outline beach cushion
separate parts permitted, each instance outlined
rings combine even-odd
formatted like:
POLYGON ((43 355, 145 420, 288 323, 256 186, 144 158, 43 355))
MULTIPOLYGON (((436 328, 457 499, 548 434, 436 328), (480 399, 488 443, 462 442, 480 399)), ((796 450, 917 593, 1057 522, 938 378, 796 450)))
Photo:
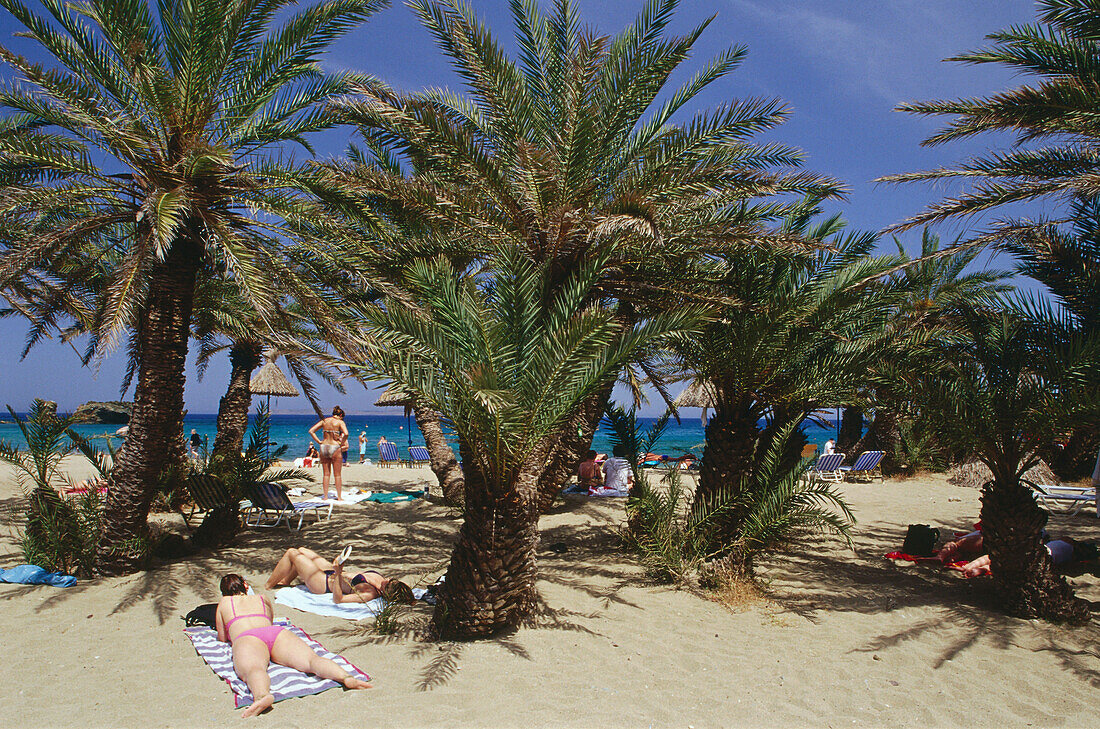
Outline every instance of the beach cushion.
MULTIPOLYGON (((185 633, 200 656, 217 675, 228 683, 234 695, 235 707, 239 708, 252 705, 253 698, 246 683, 234 671, 231 645, 219 641, 215 630, 204 626, 184 628, 185 633)), ((276 703, 285 699, 319 693, 341 685, 337 682, 316 677, 272 662, 268 669, 271 682, 271 691, 276 703)), ((339 655, 327 650, 300 629, 279 618, 275 623, 284 627, 306 642, 319 656, 331 659, 347 672, 365 681, 371 680, 368 675, 339 655)))

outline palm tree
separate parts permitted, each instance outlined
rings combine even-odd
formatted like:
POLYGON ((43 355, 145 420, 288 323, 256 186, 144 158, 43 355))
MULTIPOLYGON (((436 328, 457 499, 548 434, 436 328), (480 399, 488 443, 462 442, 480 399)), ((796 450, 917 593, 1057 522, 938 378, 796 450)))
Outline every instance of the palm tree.
POLYGON ((1001 604, 1011 615, 1081 623, 1090 619, 1087 603, 1078 599, 1063 578, 1054 574, 1040 535, 1047 519, 1021 475, 1037 463, 1039 449, 1060 429, 1100 405, 1095 385, 1100 368, 1097 340, 1087 338, 1065 326, 1053 326, 1056 315, 1039 305, 1040 318, 1025 310, 975 310, 965 313, 958 336, 936 341, 945 376, 926 379, 920 392, 927 405, 937 414, 939 436, 974 453, 992 472, 991 481, 983 485, 981 517, 985 544, 990 553, 993 582, 1001 604))
POLYGON ((947 335, 956 324, 961 311, 992 304, 997 296, 1012 289, 1005 281, 1009 273, 993 270, 967 271, 982 250, 954 245, 942 251, 939 237, 926 228, 922 233, 919 257, 911 258, 899 239, 894 238, 901 267, 890 276, 898 297, 889 326, 894 335, 892 345, 868 372, 865 405, 874 409, 874 416, 865 434, 854 439, 849 449, 837 448, 848 453, 879 449, 886 452, 880 467, 887 474, 897 471, 902 450, 902 426, 906 424, 911 446, 927 423, 914 421, 906 383, 927 378, 940 363, 929 358, 925 345, 934 338, 947 335))
MULTIPOLYGON (((1016 256, 1016 272, 1030 277, 1044 284, 1067 315, 1068 323, 1077 330, 1089 336, 1100 336, 1100 198, 1076 198, 1071 207, 1069 227, 1050 224, 1021 230, 1001 241, 999 246, 1016 256)), ((1081 478, 1089 475, 1100 440, 1100 411, 1076 424, 1064 448, 1051 452, 1051 465, 1065 478, 1081 478)))
MULTIPOLYGON (((403 95, 375 86, 337 103, 339 108, 387 158, 405 160, 411 177, 370 166, 338 166, 322 182, 349 199, 374 195, 403 210, 415 211, 423 227, 482 260, 491 247, 505 242, 536 263, 549 265, 549 275, 565 282, 592 256, 613 253, 616 261, 592 295, 613 306, 628 332, 632 323, 681 301, 707 299, 692 275, 694 258, 760 237, 762 221, 781 216, 786 206, 770 197, 787 193, 831 195, 839 191, 835 181, 797 170, 802 156, 789 146, 750 143, 751 136, 778 126, 787 112, 777 99, 735 100, 679 123, 673 119, 741 63, 746 50, 738 45, 722 53, 676 90, 667 88, 669 77, 684 63, 709 20, 678 37, 667 33, 677 0, 649 0, 634 23, 610 39, 583 28, 572 0, 555 0, 552 12, 543 13, 535 0, 512 0, 519 59, 511 60, 468 5, 452 0, 412 0, 411 4, 467 86, 468 96, 437 89, 403 95)), ((545 507, 588 446, 612 391, 610 382, 570 416, 550 454, 540 493, 545 507)))
MULTIPOLYGON (((892 300, 887 289, 875 281, 895 262, 890 258, 874 258, 869 255, 877 237, 869 234, 841 234, 843 223, 836 215, 811 228, 808 221, 817 208, 811 204, 803 214, 791 220, 784 234, 816 242, 823 250, 816 253, 758 250, 737 254, 720 263, 725 294, 738 303, 727 307, 697 336, 677 342, 676 353, 714 411, 706 427, 706 442, 696 499, 700 503, 733 502, 727 517, 731 549, 750 503, 738 495, 741 487, 747 488, 777 435, 790 430, 781 464, 784 473, 797 463, 805 439, 799 427, 803 420, 822 407, 853 398, 871 365, 881 356, 889 342, 887 323, 892 300)), ((736 573, 751 572, 749 565, 730 565, 736 573)))
MULTIPOLYGON (((1100 167, 1100 129, 1095 112, 1100 99, 1100 89, 1094 81, 1100 72, 1100 57, 1096 53, 1100 11, 1092 0, 1039 0, 1040 19, 1046 26, 1022 25, 988 36, 993 46, 947 59, 968 64, 997 64, 1020 74, 1037 78, 1039 82, 985 97, 901 104, 899 110, 926 116, 949 116, 955 118, 945 127, 924 141, 924 146, 934 146, 987 133, 1009 132, 1018 138, 1012 150, 976 156, 956 166, 888 176, 882 179, 893 182, 924 181, 960 178, 971 184, 965 193, 939 202, 897 227, 907 228, 995 209, 1008 204, 1046 198, 1067 199, 1100 195, 1096 174, 1100 167)), ((982 238, 987 241, 999 239, 1005 232, 1033 225, 1023 221, 1007 221, 982 238)))
POLYGON ((297 299, 322 330, 331 319, 328 301, 299 284, 284 256, 283 223, 295 200, 284 191, 285 165, 266 151, 288 141, 307 145, 306 135, 333 125, 324 103, 370 82, 361 76, 320 74, 316 60, 327 45, 385 4, 386 0, 326 0, 295 11, 275 25, 286 0, 168 0, 152 5, 144 0, 90 0, 77 6, 45 0, 48 15, 35 13, 17 0, 0 1, 60 66, 49 71, 4 48, 0 54, 22 80, 0 92, 0 103, 10 110, 0 136, 0 217, 13 227, 0 258, 0 291, 46 259, 114 252, 118 262, 106 286, 108 307, 94 340, 109 346, 130 329, 138 368, 130 433, 112 475, 97 569, 109 574, 135 569, 141 557, 122 547, 144 537, 152 483, 178 452, 182 425, 184 373, 196 280, 202 268, 230 278, 261 318, 270 315, 280 295, 297 299))
POLYGON ((441 414, 458 439, 465 480, 465 516, 446 576, 446 588, 433 620, 434 633, 441 638, 476 638, 514 625, 528 615, 535 602, 536 550, 538 538, 538 483, 562 427, 586 398, 609 382, 636 348, 692 325, 697 315, 686 306, 676 313, 655 317, 626 330, 610 311, 590 300, 610 261, 599 258, 562 282, 547 264, 537 265, 505 245, 494 262, 494 278, 465 277, 444 259, 412 263, 402 288, 409 298, 387 297, 384 306, 369 311, 366 370, 388 378, 441 414))

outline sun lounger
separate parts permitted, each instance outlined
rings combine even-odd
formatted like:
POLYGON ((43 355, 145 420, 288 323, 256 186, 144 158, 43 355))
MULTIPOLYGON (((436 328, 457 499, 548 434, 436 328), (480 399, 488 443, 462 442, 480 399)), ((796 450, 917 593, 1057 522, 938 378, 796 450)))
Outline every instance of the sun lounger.
MULTIPOLYGON (((253 699, 246 683, 239 677, 234 668, 231 644, 217 640, 216 631, 206 626, 193 626, 184 630, 198 654, 218 677, 227 682, 234 695, 235 707, 239 708, 252 705, 253 699)), ((301 672, 276 663, 270 663, 268 668, 271 690, 276 702, 286 699, 319 693, 340 686, 337 682, 301 672)), ((298 628, 281 619, 274 621, 301 639, 319 656, 331 659, 347 672, 365 681, 371 680, 367 674, 341 656, 331 652, 298 628)))
POLYGON ((1035 484, 1035 497, 1041 506, 1051 511, 1059 507, 1071 515, 1076 515, 1086 506, 1091 504, 1096 510, 1097 518, 1100 518, 1100 504, 1097 499, 1100 495, 1100 452, 1098 452, 1097 459, 1092 476, 1092 487, 1074 487, 1059 485, 1035 484))
POLYGON ((843 480, 843 473, 841 466, 846 455, 842 453, 833 453, 820 456, 814 466, 808 473, 809 476, 814 477, 820 480, 834 482, 838 483, 843 480))
POLYGON ((251 505, 245 509, 244 514, 246 524, 259 527, 276 527, 284 518, 289 529, 293 516, 298 515, 298 523, 295 529, 300 531, 306 512, 313 511, 318 522, 322 519, 321 514, 325 512, 325 518, 331 518, 332 504, 321 501, 291 502, 282 486, 276 483, 260 482, 252 484, 249 488, 249 498, 251 505))
POLYGON ((412 446, 408 448, 409 456, 408 465, 412 467, 426 466, 430 466, 430 455, 426 447, 422 446, 412 446))
POLYGON ((184 516, 185 521, 190 527, 190 519, 197 511, 208 512, 227 505, 231 498, 224 484, 217 478, 208 474, 195 474, 185 479, 185 484, 191 497, 193 504, 190 512, 184 516))
POLYGON ((385 467, 401 465, 407 464, 400 456, 396 444, 389 442, 378 444, 379 454, 379 465, 385 467))
POLYGON ((1035 499, 1041 506, 1049 511, 1059 510, 1070 515, 1076 515, 1086 506, 1091 505, 1095 507, 1097 502, 1095 489, 1087 487, 1071 487, 1051 485, 1035 485, 1035 499))
POLYGON ((851 467, 840 466, 840 470, 849 481, 865 481, 869 482, 876 478, 883 480, 880 465, 882 459, 885 455, 883 451, 865 451, 851 467))

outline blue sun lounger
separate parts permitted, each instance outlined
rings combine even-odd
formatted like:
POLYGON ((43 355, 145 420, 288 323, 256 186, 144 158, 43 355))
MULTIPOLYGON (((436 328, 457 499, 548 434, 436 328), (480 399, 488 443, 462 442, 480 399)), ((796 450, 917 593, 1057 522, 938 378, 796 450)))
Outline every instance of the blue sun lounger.
POLYGON ((869 482, 876 478, 883 482, 883 477, 879 466, 885 454, 884 451, 865 451, 850 468, 842 466, 840 470, 849 481, 865 481, 869 482))
POLYGON ((422 446, 412 446, 408 448, 409 456, 408 464, 410 467, 425 466, 430 466, 430 455, 426 447, 422 446))
POLYGON ((379 454, 379 466, 387 467, 398 465, 404 465, 405 461, 401 458, 396 445, 392 441, 378 444, 379 454))
POLYGON ((251 526, 264 527, 277 527, 285 518, 287 527, 291 528, 291 521, 294 516, 298 516, 298 523, 295 529, 300 531, 306 511, 313 511, 318 523, 323 510, 326 518, 331 518, 333 505, 329 502, 319 501, 291 502, 282 486, 276 483, 266 482, 259 482, 251 485, 247 491, 251 505, 244 510, 245 523, 251 526))
POLYGON ((815 464, 808 473, 808 475, 824 481, 839 482, 843 479, 843 473, 841 467, 845 457, 845 453, 833 453, 820 456, 815 464))

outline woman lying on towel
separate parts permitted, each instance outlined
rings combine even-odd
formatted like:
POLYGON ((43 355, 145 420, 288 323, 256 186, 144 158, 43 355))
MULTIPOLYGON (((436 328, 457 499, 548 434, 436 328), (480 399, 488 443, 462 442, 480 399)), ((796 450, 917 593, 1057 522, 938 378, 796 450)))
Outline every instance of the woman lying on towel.
POLYGON ((247 595, 248 585, 239 574, 229 574, 221 579, 220 587, 223 597, 218 604, 216 614, 216 627, 218 640, 231 643, 234 668, 248 686, 255 701, 243 712, 243 717, 255 716, 274 704, 268 672, 268 663, 273 662, 340 683, 348 689, 370 689, 371 684, 352 676, 331 660, 317 655, 306 643, 289 631, 272 623, 273 611, 270 603, 263 596, 247 595))
POLYGON ((343 576, 343 566, 338 559, 330 561, 319 556, 316 552, 304 547, 287 549, 275 567, 266 584, 266 589, 270 590, 276 587, 291 584, 297 578, 314 594, 332 594, 333 603, 368 602, 381 596, 387 601, 412 604, 415 600, 410 587, 401 581, 384 578, 379 572, 370 570, 356 574, 349 580, 343 576))
MULTIPOLYGON (((971 532, 955 541, 946 543, 936 554, 947 568, 957 570, 963 573, 964 577, 973 577, 991 574, 991 560, 988 554, 984 554, 984 543, 982 532, 980 530, 971 532), (959 564, 958 558, 963 556, 976 558, 964 564, 959 564)), ((1046 541, 1045 545, 1054 565, 1061 565, 1076 561, 1085 561, 1097 559, 1097 549, 1096 545, 1067 538, 1046 541)))

